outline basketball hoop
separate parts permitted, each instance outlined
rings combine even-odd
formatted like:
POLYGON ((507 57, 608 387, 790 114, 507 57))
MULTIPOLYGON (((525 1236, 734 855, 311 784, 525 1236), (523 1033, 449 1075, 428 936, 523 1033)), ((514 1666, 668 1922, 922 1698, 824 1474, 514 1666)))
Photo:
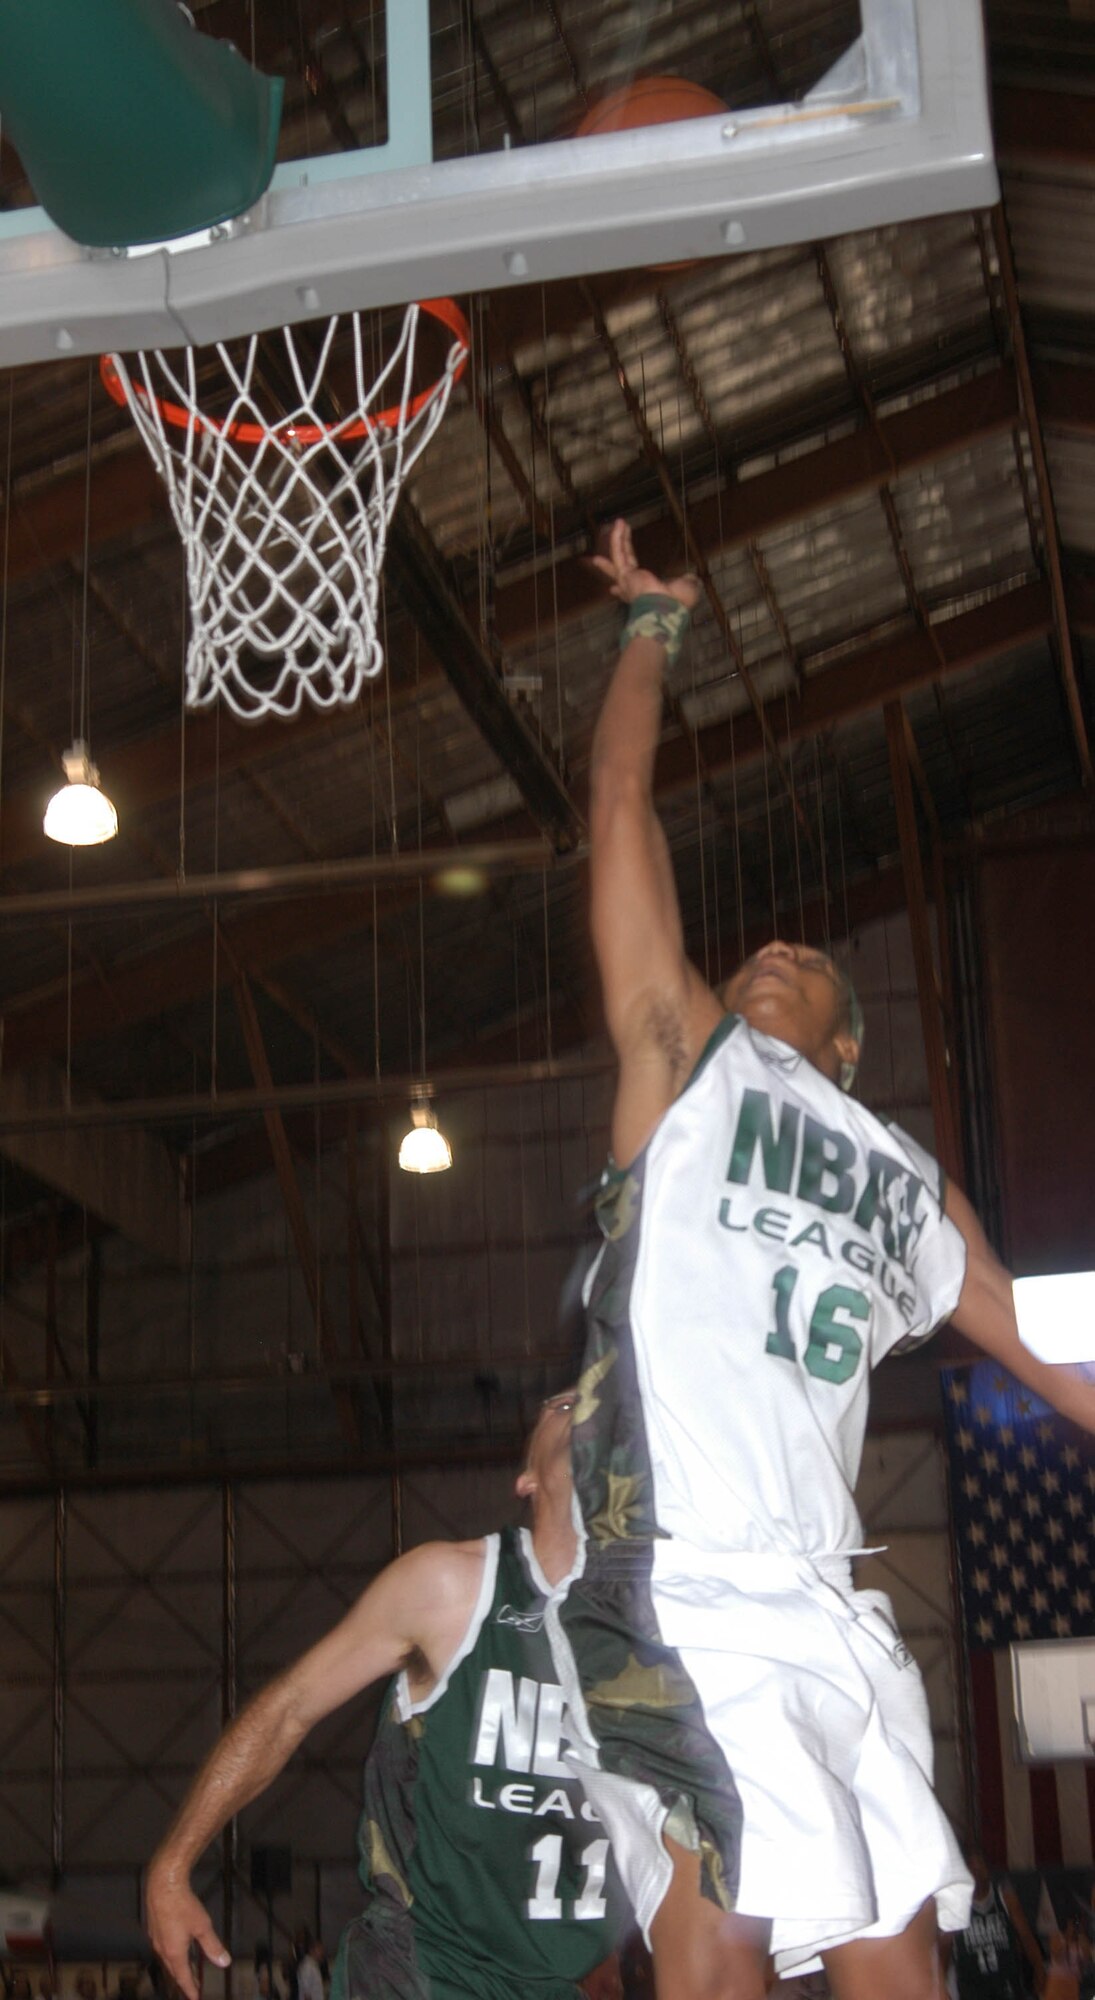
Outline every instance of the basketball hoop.
POLYGON ((262 379, 264 356, 256 334, 235 357, 223 343, 200 358, 193 348, 175 358, 159 350, 139 354, 131 369, 118 353, 101 357, 100 376, 115 402, 127 405, 164 484, 184 546, 191 625, 186 667, 186 706, 204 708, 220 695, 241 720, 297 715, 305 697, 321 709, 352 703, 384 663, 377 632, 378 589, 389 524, 404 481, 435 433, 467 361, 471 332, 454 301, 440 298, 408 306, 398 343, 378 374, 368 371, 360 314, 344 316, 351 335, 354 391, 350 413, 328 422, 332 395, 322 387, 341 320, 330 319, 314 359, 305 355, 299 329, 281 329, 292 407, 267 414, 272 392, 262 379), (415 391, 414 372, 422 313, 453 335, 443 370, 429 387, 415 391), (228 402, 223 416, 203 414, 198 395, 228 402))

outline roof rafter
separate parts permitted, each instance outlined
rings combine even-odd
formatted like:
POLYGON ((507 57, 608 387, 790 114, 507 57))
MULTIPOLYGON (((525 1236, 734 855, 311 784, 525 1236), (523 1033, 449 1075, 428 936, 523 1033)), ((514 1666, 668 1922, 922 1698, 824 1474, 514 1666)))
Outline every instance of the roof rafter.
MULTIPOLYGON (((944 456, 1020 421, 1015 371, 1004 365, 879 421, 876 433, 864 428, 728 489, 719 506, 714 498, 696 501, 689 509, 690 530, 708 556, 742 545, 944 456)), ((292 724, 239 725, 222 716, 218 752, 216 718, 191 717, 186 724, 186 784, 194 786, 288 748, 338 727, 328 716, 308 714, 292 724)), ((84 476, 67 475, 20 503, 17 498, 11 521, 12 573, 37 571, 83 547, 84 476)), ((180 769, 179 727, 175 725, 110 752, 111 783, 130 815, 176 794, 180 769)), ((144 454, 135 448, 96 467, 94 522, 119 534, 152 511, 161 488, 144 454)), ((1045 424, 1095 432, 1095 370, 1055 365, 1036 369, 1036 389, 1045 424)), ((494 599, 495 626, 501 644, 513 644, 535 632, 541 616, 542 579, 530 577, 509 584, 499 578, 494 599)), ((41 852, 41 800, 38 791, 7 794, 0 815, 3 861, 7 867, 41 852)), ((553 597, 561 620, 581 615, 604 599, 601 580, 579 563, 567 561, 556 573, 553 597)), ((676 561, 680 532, 669 518, 641 529, 637 543, 651 565, 676 561)), ((440 673, 428 635, 424 674, 440 673)), ((493 709, 508 701, 499 686, 483 696, 493 709)))
MULTIPOLYGON (((836 665, 806 676, 802 690, 793 700, 781 695, 768 704, 770 730, 781 742, 812 735, 947 675, 957 674, 1047 635, 1053 622, 1047 585, 1035 582, 1019 586, 973 611, 935 623, 932 641, 915 628, 864 648, 836 665)), ((227 980, 226 954, 215 955, 211 931, 202 930, 116 967, 107 981, 85 981, 52 999, 36 996, 9 1002, 5 1024, 5 1062, 12 1067, 63 1050, 70 1032, 74 1044, 137 1022, 212 991, 214 979, 227 980)), ((237 961, 253 974, 370 927, 373 904, 361 892, 270 903, 224 927, 237 961)), ((708 774, 734 769, 763 754, 764 740, 757 718, 749 713, 707 726, 698 737, 708 774)), ((680 737, 662 746, 656 773, 660 800, 696 783, 693 747, 680 737)), ((384 909, 394 908, 409 891, 400 885, 386 889, 384 909)))

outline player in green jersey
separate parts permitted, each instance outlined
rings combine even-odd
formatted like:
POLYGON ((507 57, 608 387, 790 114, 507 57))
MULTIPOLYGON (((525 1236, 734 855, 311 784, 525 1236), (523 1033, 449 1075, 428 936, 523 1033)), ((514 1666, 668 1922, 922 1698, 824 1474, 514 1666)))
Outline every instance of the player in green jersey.
POLYGON ((148 1929, 155 1949, 188 2000, 198 2000, 189 1956, 192 1940, 214 1965, 227 1966, 230 1955, 189 1883, 193 1864, 228 1820, 268 1787, 317 1721, 379 1679, 396 1675, 367 1767, 360 1847, 367 1906, 344 1937, 334 1975, 334 2000, 578 2000, 582 1984, 612 1951, 621 1906, 609 1875, 608 1841, 562 1758, 566 1721, 543 1627, 546 1604, 566 1590, 576 1560, 569 1454, 573 1399, 565 1394, 544 1403, 516 1489, 531 1502, 532 1527, 463 1543, 423 1545, 390 1564, 336 1628, 250 1702, 214 1746, 150 1865, 146 1892, 148 1929))

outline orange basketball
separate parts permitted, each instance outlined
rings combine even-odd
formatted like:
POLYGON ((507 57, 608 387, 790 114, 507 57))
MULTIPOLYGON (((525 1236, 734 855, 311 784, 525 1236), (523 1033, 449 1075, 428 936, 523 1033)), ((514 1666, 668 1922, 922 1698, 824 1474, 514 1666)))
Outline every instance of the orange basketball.
MULTIPOLYGON (((673 76, 655 76, 636 80, 607 94, 589 105, 573 136, 588 136, 686 120, 727 112, 728 106, 704 86, 673 76)), ((650 266, 655 272, 672 273, 690 269, 690 261, 650 266)))
POLYGON ((590 105, 575 129, 575 136, 587 136, 691 119, 724 112, 728 109, 723 101, 703 86, 672 76, 656 76, 640 79, 608 93, 590 105))

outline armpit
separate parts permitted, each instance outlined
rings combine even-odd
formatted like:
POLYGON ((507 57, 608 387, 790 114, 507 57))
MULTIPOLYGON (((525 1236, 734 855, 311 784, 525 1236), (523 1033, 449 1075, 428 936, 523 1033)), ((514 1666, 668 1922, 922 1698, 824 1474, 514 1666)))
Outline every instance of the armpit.
POLYGON ((651 1003, 645 1025, 647 1037, 658 1049, 666 1061, 675 1089, 684 1083, 690 1067, 690 1062, 683 1018, 679 1009, 664 1001, 656 1000, 651 1003))

